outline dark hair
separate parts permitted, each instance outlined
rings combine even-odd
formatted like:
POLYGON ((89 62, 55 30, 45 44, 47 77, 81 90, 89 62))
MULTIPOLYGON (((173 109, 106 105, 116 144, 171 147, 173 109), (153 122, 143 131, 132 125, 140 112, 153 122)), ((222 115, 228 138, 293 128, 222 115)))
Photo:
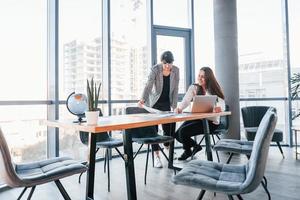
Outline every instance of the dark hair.
POLYGON ((163 52, 160 59, 161 59, 161 62, 169 63, 173 63, 174 59, 173 55, 171 51, 167 51, 163 52))
POLYGON ((205 73, 204 77, 205 79, 207 89, 210 93, 212 95, 216 95, 221 98, 224 99, 225 99, 224 93, 223 92, 219 84, 216 79, 212 70, 208 67, 202 67, 200 70, 204 71, 205 73))

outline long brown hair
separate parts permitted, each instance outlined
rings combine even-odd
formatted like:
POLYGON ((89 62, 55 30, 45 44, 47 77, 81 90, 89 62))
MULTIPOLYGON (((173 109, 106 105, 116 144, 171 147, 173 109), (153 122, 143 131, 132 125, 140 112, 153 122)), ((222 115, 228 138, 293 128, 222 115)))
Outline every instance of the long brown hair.
POLYGON ((211 95, 216 95, 221 98, 224 99, 225 99, 224 93, 223 92, 218 82, 217 81, 215 76, 211 68, 207 67, 202 67, 200 70, 204 71, 204 76, 206 84, 207 89, 211 95))

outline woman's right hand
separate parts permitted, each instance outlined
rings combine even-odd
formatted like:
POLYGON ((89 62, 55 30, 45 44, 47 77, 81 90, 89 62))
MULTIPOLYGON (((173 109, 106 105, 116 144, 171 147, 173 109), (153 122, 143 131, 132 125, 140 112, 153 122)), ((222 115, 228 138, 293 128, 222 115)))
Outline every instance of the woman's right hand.
POLYGON ((174 110, 174 112, 180 114, 178 113, 182 113, 182 109, 178 107, 174 110))
POLYGON ((140 101, 139 99, 138 106, 142 108, 144 104, 144 100, 141 99, 140 101))

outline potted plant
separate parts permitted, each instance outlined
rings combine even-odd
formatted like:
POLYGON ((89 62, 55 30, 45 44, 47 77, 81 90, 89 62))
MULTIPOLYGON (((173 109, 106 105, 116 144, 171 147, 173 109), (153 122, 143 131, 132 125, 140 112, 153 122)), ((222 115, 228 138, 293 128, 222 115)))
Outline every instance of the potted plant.
POLYGON ((88 111, 85 112, 86 117, 88 126, 89 125, 93 125, 97 124, 100 111, 100 110, 98 107, 99 94, 100 92, 101 83, 100 82, 98 86, 92 77, 91 81, 90 82, 87 78, 87 89, 88 107, 88 111))
MULTIPOLYGON (((299 95, 298 95, 300 92, 300 73, 294 73, 290 80, 291 84, 291 99, 293 100, 297 100, 299 99, 299 95)), ((300 115, 300 113, 297 108, 294 109, 296 110, 292 112, 292 120, 293 120, 299 117, 300 115)), ((298 107, 297 105, 296 107, 298 107)))

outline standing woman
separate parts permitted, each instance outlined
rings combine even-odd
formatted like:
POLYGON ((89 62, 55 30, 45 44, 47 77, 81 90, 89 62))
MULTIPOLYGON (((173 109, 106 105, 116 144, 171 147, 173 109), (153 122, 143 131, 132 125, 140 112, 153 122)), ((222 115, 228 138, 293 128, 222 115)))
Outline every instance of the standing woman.
MULTIPOLYGON (((177 107, 178 96, 179 74, 179 68, 173 65, 174 58, 172 52, 166 50, 161 56, 161 63, 156 65, 152 67, 146 84, 141 98, 139 102, 140 105, 146 104, 144 105, 163 111, 168 111, 177 107)), ((162 165, 159 154, 159 149, 158 144, 152 145, 152 150, 155 151, 155 167, 160 168, 162 167, 162 165)), ((170 124, 162 124, 162 127, 164 134, 170 136, 175 130, 175 122, 170 124)), ((165 143, 164 145, 168 150, 169 146, 169 143, 165 143)))
MULTIPOLYGON (((185 95, 181 103, 176 110, 177 113, 181 113, 183 109, 189 106, 191 101, 195 95, 217 95, 217 102, 214 108, 214 112, 220 112, 225 110, 225 106, 224 95, 222 90, 214 75, 213 71, 208 67, 202 67, 199 72, 197 79, 198 83, 191 85, 185 95)), ((203 126, 202 120, 190 120, 192 121, 187 121, 182 124, 176 132, 175 135, 176 140, 183 144, 184 153, 177 159, 180 160, 185 160, 192 155, 193 155, 203 148, 195 142, 191 137, 197 135, 202 134, 203 126), (194 148, 191 150, 192 146, 194 148)), ((212 132, 217 129, 220 123, 220 117, 213 117, 208 119, 209 128, 210 132, 212 132)))

